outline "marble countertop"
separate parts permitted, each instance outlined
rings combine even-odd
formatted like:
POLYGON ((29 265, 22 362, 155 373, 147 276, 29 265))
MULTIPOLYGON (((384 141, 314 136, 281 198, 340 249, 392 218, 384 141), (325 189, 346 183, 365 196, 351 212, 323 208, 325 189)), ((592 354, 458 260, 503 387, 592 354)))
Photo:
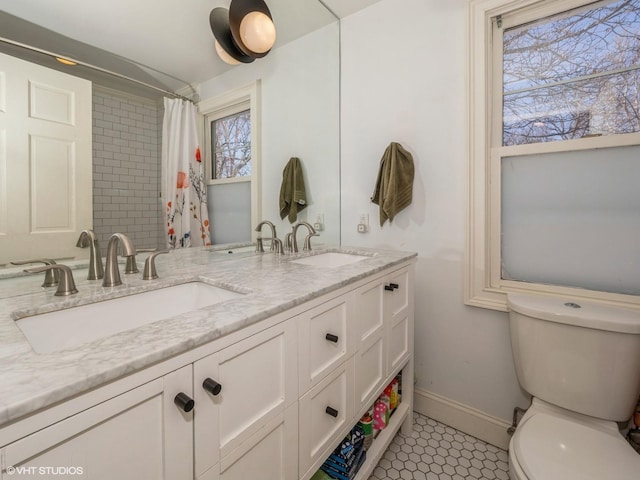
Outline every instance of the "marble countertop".
POLYGON ((45 407, 199 346, 393 266, 401 264, 414 258, 416 253, 387 250, 342 247, 315 249, 311 252, 294 255, 257 254, 246 249, 231 249, 194 248, 174 251, 156 258, 159 280, 143 281, 140 274, 122 275, 123 285, 111 288, 101 287, 101 281, 89 281, 80 276, 81 269, 74 276, 79 293, 68 297, 54 297, 55 288, 37 288, 42 282, 41 275, 0 280, 0 380, 0 426, 45 407), (76 347, 45 354, 36 353, 15 323, 16 319, 175 285, 192 281, 200 281, 244 293, 241 297, 89 342, 76 347), (328 268, 291 263, 292 259, 324 253, 328 251, 350 253, 368 256, 365 260, 334 268, 328 268))

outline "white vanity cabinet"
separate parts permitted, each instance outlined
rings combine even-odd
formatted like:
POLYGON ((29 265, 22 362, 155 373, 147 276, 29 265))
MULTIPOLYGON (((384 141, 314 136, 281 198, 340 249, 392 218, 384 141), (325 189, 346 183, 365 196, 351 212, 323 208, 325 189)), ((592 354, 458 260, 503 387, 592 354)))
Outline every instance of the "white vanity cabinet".
POLYGON ((88 478, 100 480, 188 480, 309 479, 391 380, 402 370, 403 378, 403 399, 389 425, 377 438, 357 479, 366 478, 400 427, 410 434, 413 390, 413 264, 406 263, 365 278, 184 353, 0 427, 1 480, 19 478, 88 478), (61 468, 83 469, 84 475, 60 475, 61 468), (182 394, 183 405, 176 404, 177 394, 182 394))
MULTIPOLYGON (((94 480, 138 480, 142 478, 152 480, 174 479, 179 480, 193 479, 193 465, 191 459, 193 413, 182 410, 173 402, 177 394, 191 391, 191 367, 187 366, 62 419, 14 442, 2 449, 2 479, 15 478, 90 478, 94 480)), ((53 408, 52 417, 65 417, 67 408, 63 406, 53 408)), ((35 426, 47 420, 39 415, 27 421, 35 426)), ((81 408, 82 400, 74 408, 81 408)))

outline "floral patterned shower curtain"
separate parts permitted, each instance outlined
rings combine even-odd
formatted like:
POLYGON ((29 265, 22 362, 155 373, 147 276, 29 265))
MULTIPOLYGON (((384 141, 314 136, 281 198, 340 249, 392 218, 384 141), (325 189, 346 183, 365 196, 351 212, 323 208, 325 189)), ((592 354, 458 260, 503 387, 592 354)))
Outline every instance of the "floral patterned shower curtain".
POLYGON ((179 248, 210 245, 210 231, 206 195, 206 184, 196 128, 196 108, 194 104, 185 100, 165 98, 162 138, 162 194, 166 209, 166 243, 169 248, 179 248))

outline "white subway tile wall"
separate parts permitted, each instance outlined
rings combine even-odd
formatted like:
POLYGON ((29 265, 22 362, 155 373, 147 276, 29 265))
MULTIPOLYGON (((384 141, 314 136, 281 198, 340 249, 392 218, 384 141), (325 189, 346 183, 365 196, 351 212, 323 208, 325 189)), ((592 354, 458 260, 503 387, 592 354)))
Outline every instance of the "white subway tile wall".
POLYGON ((163 248, 163 212, 160 196, 160 170, 161 136, 163 109, 162 104, 148 99, 126 95, 94 86, 93 97, 93 200, 94 227, 104 254, 110 234, 117 232, 124 233, 133 241, 136 248, 163 248))

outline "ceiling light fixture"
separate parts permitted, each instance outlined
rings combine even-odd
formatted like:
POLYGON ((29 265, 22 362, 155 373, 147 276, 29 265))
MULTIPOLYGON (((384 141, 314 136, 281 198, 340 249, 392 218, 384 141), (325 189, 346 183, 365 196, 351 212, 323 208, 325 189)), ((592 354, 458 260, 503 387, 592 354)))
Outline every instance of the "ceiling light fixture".
POLYGON ((229 9, 218 7, 213 9, 210 14, 210 25, 216 41, 215 46, 216 50, 221 59, 227 63, 233 65, 240 63, 249 63, 268 54, 276 39, 276 30, 269 10, 264 0, 232 0, 229 9))

